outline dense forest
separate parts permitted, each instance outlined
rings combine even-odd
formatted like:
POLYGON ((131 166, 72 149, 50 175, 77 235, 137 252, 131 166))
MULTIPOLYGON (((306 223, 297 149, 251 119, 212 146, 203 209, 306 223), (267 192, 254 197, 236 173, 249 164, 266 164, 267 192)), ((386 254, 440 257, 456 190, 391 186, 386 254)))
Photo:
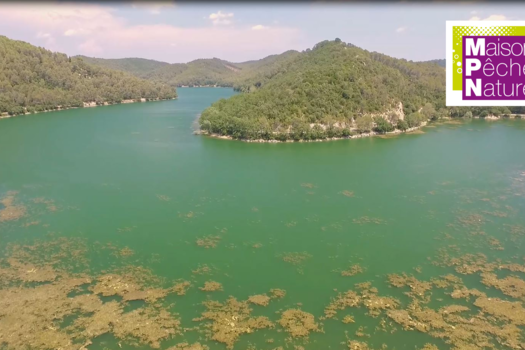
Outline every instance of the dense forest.
POLYGON ((138 100, 142 98, 146 100, 171 99, 177 96, 174 88, 162 83, 145 80, 124 72, 104 68, 86 63, 80 58, 71 58, 64 54, 54 52, 19 41, 12 40, 0 35, 0 115, 4 114, 15 115, 63 108, 82 107, 84 102, 100 104, 120 103, 124 100, 138 100))
POLYGON ((201 129, 204 133, 223 135, 239 139, 288 140, 306 140, 349 136, 354 133, 387 132, 397 129, 402 131, 419 126, 426 121, 443 117, 466 117, 508 114, 512 112, 507 108, 445 108, 445 70, 436 63, 414 62, 393 58, 386 55, 364 50, 336 39, 335 41, 324 41, 305 51, 275 65, 273 77, 260 86, 241 89, 252 93, 239 94, 226 100, 219 100, 203 112, 199 121, 201 129))

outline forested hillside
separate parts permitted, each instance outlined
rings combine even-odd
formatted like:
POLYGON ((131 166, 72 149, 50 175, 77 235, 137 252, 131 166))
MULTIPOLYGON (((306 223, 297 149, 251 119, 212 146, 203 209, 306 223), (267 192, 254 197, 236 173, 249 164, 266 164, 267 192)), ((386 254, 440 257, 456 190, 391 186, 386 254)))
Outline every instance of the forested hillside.
MULTIPOLYGON (((435 63, 416 63, 365 50, 337 40, 320 42, 312 49, 293 56, 274 67, 277 73, 255 92, 236 95, 227 100, 220 100, 204 111, 199 119, 201 130, 205 133, 228 136, 239 139, 288 140, 318 139, 349 136, 354 133, 387 132, 397 129, 402 130, 418 126, 429 119, 452 116, 473 116, 470 108, 445 108, 445 70, 435 63)), ((491 108, 483 113, 499 114, 511 112, 505 107, 491 108)), ((482 113, 476 109, 474 113, 482 113)))
POLYGON ((0 114, 14 115, 61 108, 82 107, 84 102, 100 104, 120 103, 124 100, 137 100, 142 98, 147 100, 166 99, 171 99, 177 96, 174 88, 161 83, 153 82, 138 78, 127 73, 92 65, 85 62, 80 58, 71 58, 64 54, 54 52, 19 41, 11 40, 4 36, 0 36, 0 114))

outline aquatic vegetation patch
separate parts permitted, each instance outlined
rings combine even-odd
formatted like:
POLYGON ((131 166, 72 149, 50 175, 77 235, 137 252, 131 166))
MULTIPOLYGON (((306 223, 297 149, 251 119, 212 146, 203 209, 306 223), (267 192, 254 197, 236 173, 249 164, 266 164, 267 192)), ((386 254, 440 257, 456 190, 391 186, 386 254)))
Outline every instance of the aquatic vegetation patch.
MULTIPOLYGON (((127 312, 123 311, 125 301, 120 302, 116 301, 104 302, 94 293, 85 293, 71 297, 70 293, 93 282, 89 276, 72 274, 62 270, 55 270, 54 272, 45 274, 46 278, 40 278, 30 282, 42 282, 35 286, 22 284, 0 289, 0 318, 5 319, 0 324, 0 342, 8 349, 18 349, 26 347, 38 349, 80 349, 90 344, 92 339, 102 334, 111 333, 117 338, 131 343, 146 344, 154 348, 160 347, 160 341, 175 335, 178 331, 180 322, 170 313, 150 307, 142 308, 127 312), (75 317, 74 323, 62 329, 59 323, 68 317, 75 317)), ((4 283, 8 278, 12 284, 18 281, 27 282, 24 276, 25 269, 20 271, 15 261, 11 258, 16 273, 2 274, 4 283)))
POLYGON ((354 192, 352 191, 347 190, 343 190, 343 191, 339 193, 347 197, 354 197, 354 192))
POLYGON ((191 287, 191 283, 187 281, 183 281, 176 283, 170 290, 170 292, 172 292, 180 296, 182 296, 186 294, 187 290, 191 287))
POLYGON ((294 227, 298 224, 297 223, 296 221, 291 221, 284 224, 288 227, 294 227))
POLYGON ((313 256, 306 252, 286 252, 288 253, 283 253, 281 256, 283 261, 289 263, 293 265, 298 265, 302 264, 312 257, 313 256))
POLYGON ((199 318, 194 319, 194 321, 208 321, 206 324, 207 330, 206 334, 209 339, 225 344, 228 349, 233 349, 234 344, 238 341, 239 337, 244 334, 249 334, 259 329, 269 328, 273 328, 274 324, 266 316, 251 316, 252 309, 249 306, 247 301, 239 301, 233 297, 229 297, 223 304, 217 301, 207 301, 203 302, 206 309, 199 318))
POLYGON ((140 284, 140 282, 135 279, 133 275, 129 274, 123 276, 118 274, 107 274, 98 277, 96 284, 88 288, 95 294, 99 294, 103 296, 113 296, 117 295, 121 297, 126 301, 137 300, 144 300, 150 302, 154 302, 159 299, 163 298, 169 293, 169 289, 153 288, 146 288, 140 284))
POLYGON ((194 270, 192 270, 192 273, 198 275, 211 275, 213 272, 212 268, 210 267, 206 264, 202 265, 200 265, 194 270))
POLYGON ((349 276, 353 276, 359 274, 359 273, 363 273, 364 269, 361 265, 357 264, 353 264, 355 265, 351 265, 347 270, 341 271, 341 276, 345 276, 345 277, 349 276))
POLYGON ((479 230, 480 227, 485 224, 486 219, 485 218, 485 217, 479 214, 475 213, 463 213, 457 216, 457 221, 460 225, 461 227, 470 229, 474 228, 479 230))
POLYGON ((303 311, 299 309, 288 309, 282 313, 280 318, 279 323, 293 338, 300 337, 306 337, 312 332, 321 332, 323 331, 319 328, 319 324, 315 322, 315 317, 311 314, 303 311))
POLYGON ((116 250, 113 254, 117 256, 118 257, 129 257, 134 255, 135 253, 133 250, 128 247, 125 247, 119 250, 116 250))
POLYGON ((173 318, 172 314, 165 310, 161 310, 151 307, 147 307, 134 310, 123 314, 113 325, 113 332, 116 337, 124 340, 131 344, 146 344, 154 348, 160 348, 160 341, 177 334, 180 324, 180 320, 173 318))
POLYGON ((200 290, 203 291, 207 292, 222 291, 223 289, 222 284, 218 282, 214 281, 206 281, 203 287, 199 287, 200 290))
POLYGON ((216 248, 218 244, 221 239, 221 237, 217 235, 210 235, 197 239, 196 244, 201 247, 207 248, 216 248))
POLYGON ((190 211, 186 213, 179 213, 179 217, 186 219, 192 219, 196 217, 196 213, 192 211, 190 211))
POLYGON ((383 219, 365 216, 361 216, 363 217, 355 218, 352 221, 353 223, 361 225, 373 223, 371 224, 382 224, 386 222, 383 219))
POLYGON ((520 298, 525 299, 525 281, 517 276, 510 276, 500 279, 499 280, 495 273, 486 272, 481 274, 481 282, 486 285, 497 289, 501 291, 506 295, 510 296, 514 298, 520 298))
POLYGON ((270 297, 273 299, 281 299, 285 297, 286 293, 286 291, 282 289, 278 289, 277 288, 273 289, 270 289, 270 297))
POLYGON ((198 342, 191 344, 184 342, 185 343, 180 343, 172 347, 170 347, 166 350, 209 350, 209 347, 198 342))
POLYGON ((3 206, 0 210, 0 222, 13 221, 18 220, 25 216, 27 210, 25 206, 21 204, 15 204, 16 196, 19 193, 15 191, 8 191, 6 196, 1 199, 0 202, 3 206))
POLYGON ((51 212, 54 212, 58 210, 58 208, 55 204, 53 200, 47 199, 43 197, 37 197, 39 198, 35 198, 31 201, 36 204, 44 204, 47 210, 51 212))
POLYGON ((351 290, 344 293, 339 293, 337 297, 333 298, 329 305, 325 307, 324 314, 325 312, 325 318, 334 318, 339 310, 344 310, 350 307, 364 307, 368 309, 368 316, 376 317, 380 315, 382 311, 397 308, 400 302, 396 298, 379 296, 376 288, 372 286, 370 282, 366 282, 354 285, 359 292, 351 290))
POLYGON ((314 184, 310 183, 301 183, 301 187, 303 187, 307 188, 312 189, 316 187, 314 184))
POLYGON ((347 324, 351 323, 355 323, 355 318, 350 315, 346 315, 342 320, 343 323, 347 324))
POLYGON ((395 274, 389 274, 388 278, 390 285, 399 288, 405 287, 409 287, 410 291, 405 293, 407 296, 414 298, 419 298, 423 301, 428 299, 429 296, 426 296, 426 293, 432 290, 433 287, 432 282, 421 281, 413 276, 409 276, 405 274, 401 275, 395 274))
POLYGON ((269 303, 271 299, 270 297, 264 294, 259 294, 261 295, 254 295, 249 297, 248 300, 251 303, 262 306, 267 306, 269 303))

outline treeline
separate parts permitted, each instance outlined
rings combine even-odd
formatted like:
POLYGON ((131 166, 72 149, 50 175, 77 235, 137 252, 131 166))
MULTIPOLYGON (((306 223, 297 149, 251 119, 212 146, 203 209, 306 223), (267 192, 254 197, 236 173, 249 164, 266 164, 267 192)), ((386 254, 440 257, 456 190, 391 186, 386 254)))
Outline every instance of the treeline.
POLYGON ((426 121, 446 117, 464 117, 511 114, 516 112, 506 108, 446 108, 445 103, 445 71, 439 65, 432 63, 416 63, 364 50, 336 39, 319 43, 311 50, 307 50, 274 67, 277 73, 258 88, 248 88, 252 93, 239 94, 228 99, 218 101, 203 112, 199 120, 202 132, 223 135, 241 139, 307 140, 349 136, 354 133, 377 132, 386 132, 417 127, 426 121), (399 111, 395 112, 400 102, 403 106, 404 118, 399 118, 399 111))
POLYGON ((83 61, 89 64, 95 65, 110 69, 124 71, 132 74, 138 77, 144 78, 149 74, 159 68, 169 65, 169 63, 154 60, 139 58, 110 59, 106 59, 90 57, 80 55, 78 56, 74 56, 74 58, 82 58, 83 61))
POLYGON ((446 68, 446 60, 444 59, 433 59, 435 60, 424 61, 424 63, 431 63, 436 64, 444 68, 446 68))
POLYGON ((246 92, 253 91, 265 84, 268 80, 286 71, 286 66, 299 52, 291 50, 282 54, 269 56, 263 59, 239 63, 232 63, 218 58, 206 59, 199 59, 186 63, 178 63, 172 64, 151 60, 134 58, 108 59, 92 58, 81 56, 86 62, 102 67, 121 70, 142 78, 157 82, 161 82, 176 87, 187 86, 191 87, 200 86, 209 86, 232 87, 238 91, 246 92))
POLYGON ((71 58, 64 54, 54 52, 19 41, 11 40, 4 36, 0 36, 0 114, 16 115, 60 108, 82 107, 84 102, 95 102, 99 104, 110 103, 119 103, 124 100, 137 100, 143 98, 147 100, 164 99, 171 99, 177 96, 174 88, 164 84, 141 79, 124 72, 104 68, 88 64, 80 58, 71 58))

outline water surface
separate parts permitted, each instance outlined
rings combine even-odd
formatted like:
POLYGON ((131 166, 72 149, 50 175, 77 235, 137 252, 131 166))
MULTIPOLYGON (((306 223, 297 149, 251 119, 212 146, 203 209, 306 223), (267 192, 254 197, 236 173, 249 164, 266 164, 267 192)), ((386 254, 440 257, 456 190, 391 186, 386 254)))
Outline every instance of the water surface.
MULTIPOLYGON (((9 191, 18 191, 16 201, 35 209, 19 220, 0 222, 1 245, 59 236, 84 238, 91 245, 98 243, 130 248, 134 255, 116 260, 146 267, 171 281, 180 278, 194 283, 185 296, 169 296, 184 327, 192 327, 203 309, 201 302, 209 298, 222 301, 231 295, 240 300, 278 288, 286 290, 286 298, 271 301, 268 307, 253 306, 257 313, 277 320, 276 311, 297 307, 318 317, 336 294, 353 288, 356 283, 372 281, 382 294, 404 298, 403 292, 388 286, 386 274, 407 272, 424 281, 455 270, 431 265, 440 247, 459 246, 463 252, 482 252, 492 259, 499 258, 523 262, 523 236, 509 236, 508 226, 525 226, 525 121, 471 122, 433 125, 422 134, 316 143, 259 144, 213 139, 192 134, 198 114, 216 100, 232 96, 233 90, 217 88, 179 89, 179 100, 69 110, 0 120, 0 198, 9 191), (197 288, 209 279, 222 283, 224 291, 206 294, 197 288), (464 227, 457 221, 474 214, 484 217, 480 227, 464 227), (358 263, 364 271, 354 276, 341 277, 341 271, 358 263), (191 272, 204 264, 214 269, 211 277, 191 272), (197 241, 208 236, 215 237, 216 247, 198 246, 197 241), (53 202, 55 210, 34 204, 35 197, 53 202), (494 237, 504 249, 496 250, 488 241, 494 237), (477 229, 486 234, 474 239, 467 234, 477 229), (305 260, 285 261, 291 256, 305 260)), ((346 324, 332 319, 323 321, 325 333, 312 333, 307 344, 296 342, 308 349, 344 349, 346 338, 361 340, 378 348, 385 342, 390 348, 405 349, 431 342, 445 349, 450 346, 425 334, 400 330, 393 334, 374 329, 380 318, 365 317, 365 308, 344 310, 339 316, 354 314, 357 323, 346 324), (361 325, 372 338, 354 335, 361 325)), ((285 346, 286 333, 278 327, 241 336, 235 348, 242 349, 253 343, 259 350, 285 346)), ((115 348, 117 341, 108 334, 97 338, 89 349, 115 348)), ((185 340, 196 341, 200 335, 190 333, 162 342, 162 349, 185 340)), ((105 270, 115 261, 114 257, 92 259, 93 269, 105 270)), ((221 343, 200 341, 216 349, 226 348, 221 343)), ((472 283, 481 289, 487 288, 473 279, 472 283)))

